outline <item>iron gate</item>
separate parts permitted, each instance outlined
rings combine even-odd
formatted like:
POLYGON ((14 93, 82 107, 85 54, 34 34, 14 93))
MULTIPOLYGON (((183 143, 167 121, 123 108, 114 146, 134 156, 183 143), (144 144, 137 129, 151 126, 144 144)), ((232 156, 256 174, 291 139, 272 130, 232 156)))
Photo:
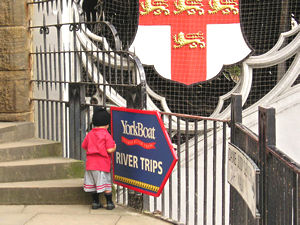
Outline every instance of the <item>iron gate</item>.
POLYGON ((107 22, 86 22, 86 15, 82 14, 78 1, 34 1, 28 3, 34 15, 30 29, 33 35, 33 45, 31 56, 33 63, 33 74, 32 85, 34 90, 32 99, 34 103, 38 137, 61 141, 64 147, 64 156, 81 159, 83 155, 79 144, 88 129, 87 125, 90 120, 90 111, 93 106, 100 105, 107 107, 115 105, 144 108, 146 103, 145 86, 145 75, 142 65, 139 60, 133 53, 121 50, 121 43, 113 26, 107 22), (91 33, 89 29, 93 29, 97 36, 91 33), (85 115, 77 116, 84 111, 85 115))

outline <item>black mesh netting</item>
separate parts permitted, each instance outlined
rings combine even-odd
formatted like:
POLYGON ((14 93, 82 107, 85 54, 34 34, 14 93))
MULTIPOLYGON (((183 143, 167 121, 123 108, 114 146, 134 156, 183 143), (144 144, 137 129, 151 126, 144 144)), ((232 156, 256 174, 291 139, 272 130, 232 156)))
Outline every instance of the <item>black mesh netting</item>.
MULTIPOLYGON (((240 64, 224 67, 217 77, 207 81, 188 85, 178 83, 164 78, 157 73, 153 66, 144 66, 146 73, 147 82, 153 91, 166 98, 168 105, 172 112, 208 116, 213 112, 217 105, 219 97, 225 94, 233 89, 241 73, 240 64)), ((239 0, 240 9, 239 13, 242 30, 245 39, 251 49, 253 50, 252 55, 260 55, 271 49, 276 43, 281 33, 290 30, 292 26, 299 23, 300 11, 300 0, 239 0)), ((139 5, 141 1, 145 4, 150 1, 124 0, 84 0, 83 7, 86 12, 97 11, 105 14, 100 18, 114 25, 122 42, 123 49, 125 50, 129 48, 135 37, 139 21, 139 5)), ((253 77, 251 91, 246 103, 244 107, 248 107, 264 96, 275 86, 291 63, 291 59, 279 66, 274 66, 269 68, 257 69, 253 70, 253 77)), ((212 0, 202 0, 202 5, 209 4, 212 0)), ((161 1, 155 1, 160 4, 164 3, 161 1)), ((152 100, 159 106, 159 102, 152 100)), ((219 3, 226 4, 223 0, 219 3)), ((237 3, 237 0, 230 1, 237 3)), ((153 0, 149 2, 155 4, 153 0)), ((91 20, 90 16, 87 20, 91 20)))

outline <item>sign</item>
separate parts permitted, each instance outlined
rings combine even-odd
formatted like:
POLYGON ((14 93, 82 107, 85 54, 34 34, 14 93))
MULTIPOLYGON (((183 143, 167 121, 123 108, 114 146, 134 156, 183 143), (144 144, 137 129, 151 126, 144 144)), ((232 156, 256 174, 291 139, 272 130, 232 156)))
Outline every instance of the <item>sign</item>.
POLYGON ((111 107, 112 129, 112 134, 117 146, 113 159, 113 182, 117 184, 139 192, 157 197, 159 196, 177 161, 177 156, 174 150, 170 139, 162 121, 160 114, 155 111, 147 111, 115 107, 111 107))
POLYGON ((233 64, 238 62, 245 58, 251 51, 245 41, 241 30, 239 14, 239 0, 139 0, 139 24, 136 36, 131 48, 140 59, 143 64, 154 65, 156 71, 165 78, 188 85, 210 79, 219 74, 223 66, 233 64))
POLYGON ((259 169, 255 163, 240 149, 233 144, 229 143, 228 160, 228 171, 227 178, 229 183, 234 187, 244 200, 248 206, 254 218, 258 217, 259 215, 256 208, 257 196, 257 190, 259 169))

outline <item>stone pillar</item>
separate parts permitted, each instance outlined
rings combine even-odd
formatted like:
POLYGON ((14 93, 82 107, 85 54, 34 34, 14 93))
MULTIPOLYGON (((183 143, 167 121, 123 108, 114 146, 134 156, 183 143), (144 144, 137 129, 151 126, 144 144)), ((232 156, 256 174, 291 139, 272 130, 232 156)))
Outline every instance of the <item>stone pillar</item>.
POLYGON ((29 15, 26 3, 27 0, 1 0, 0 3, 0 77, 0 121, 32 121, 32 110, 30 104, 31 89, 30 84, 31 73, 29 51, 30 53, 30 37, 28 27, 29 15))

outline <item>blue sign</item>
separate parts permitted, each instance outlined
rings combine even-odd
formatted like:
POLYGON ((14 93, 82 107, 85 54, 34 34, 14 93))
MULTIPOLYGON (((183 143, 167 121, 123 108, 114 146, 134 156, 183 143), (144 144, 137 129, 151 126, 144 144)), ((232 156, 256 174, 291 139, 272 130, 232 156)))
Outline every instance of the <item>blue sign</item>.
POLYGON ((115 107, 111 107, 112 130, 112 134, 117 146, 113 159, 113 181, 117 184, 139 192, 157 197, 159 196, 177 161, 177 156, 173 148, 171 141, 165 128, 159 112, 153 111, 148 111, 115 107))

